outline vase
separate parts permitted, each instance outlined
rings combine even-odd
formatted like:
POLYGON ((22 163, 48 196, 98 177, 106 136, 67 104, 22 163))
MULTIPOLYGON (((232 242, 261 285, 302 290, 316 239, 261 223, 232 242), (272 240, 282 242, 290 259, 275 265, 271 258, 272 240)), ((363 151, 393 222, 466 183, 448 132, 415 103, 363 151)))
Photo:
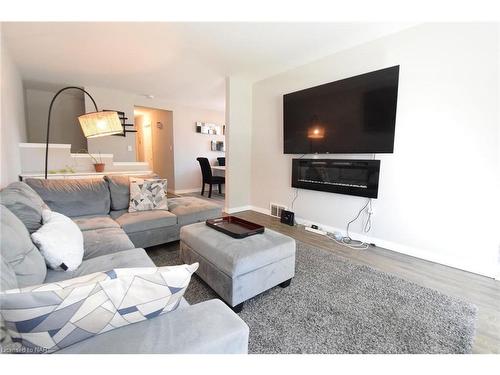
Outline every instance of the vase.
POLYGON ((104 171, 105 165, 104 163, 95 163, 97 164, 93 164, 95 169, 95 171, 99 173, 104 171))

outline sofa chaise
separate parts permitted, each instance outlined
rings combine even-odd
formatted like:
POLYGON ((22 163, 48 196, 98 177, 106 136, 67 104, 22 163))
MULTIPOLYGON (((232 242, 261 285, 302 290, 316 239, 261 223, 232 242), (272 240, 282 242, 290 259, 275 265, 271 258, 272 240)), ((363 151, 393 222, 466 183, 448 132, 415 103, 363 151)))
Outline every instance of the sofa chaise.
MULTIPOLYGON (((185 197, 168 199, 169 211, 128 212, 128 177, 107 176, 103 179, 47 180, 29 179, 25 182, 14 182, 0 192, 1 229, 0 238, 0 291, 63 280, 114 268, 153 267, 153 263, 143 248, 179 239, 179 231, 182 226, 221 215, 221 207, 197 198, 185 197), (42 256, 31 240, 30 234, 41 226, 41 212, 45 204, 53 210, 71 217, 80 228, 84 238, 84 258, 79 268, 71 273, 47 269, 42 256)), ((248 348, 248 326, 228 307, 221 300, 211 300, 191 306, 183 299, 179 307, 174 311, 149 320, 122 327, 74 344, 56 353, 246 353, 248 348)))

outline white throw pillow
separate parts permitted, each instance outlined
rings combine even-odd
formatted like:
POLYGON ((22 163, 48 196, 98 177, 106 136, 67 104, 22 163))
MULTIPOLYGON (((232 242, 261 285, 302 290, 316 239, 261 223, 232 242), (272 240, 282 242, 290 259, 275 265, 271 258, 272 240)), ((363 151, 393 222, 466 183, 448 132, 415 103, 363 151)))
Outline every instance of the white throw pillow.
POLYGON ((42 210, 42 227, 35 232, 31 234, 31 238, 44 257, 49 268, 54 269, 61 269, 65 271, 73 271, 77 269, 81 263, 84 254, 83 237, 82 233, 78 226, 69 218, 62 214, 46 209, 42 210))
POLYGON ((148 179, 130 178, 130 195, 129 212, 156 210, 168 210, 167 197, 167 179, 148 179))
POLYGON ((12 341, 8 348, 8 352, 43 353, 50 353, 94 336, 120 327, 154 318, 162 314, 175 310, 179 305, 193 273, 198 269, 198 263, 159 268, 153 267, 115 269, 104 272, 99 272, 55 283, 51 283, 10 290, 0 293, 0 317, 12 341))

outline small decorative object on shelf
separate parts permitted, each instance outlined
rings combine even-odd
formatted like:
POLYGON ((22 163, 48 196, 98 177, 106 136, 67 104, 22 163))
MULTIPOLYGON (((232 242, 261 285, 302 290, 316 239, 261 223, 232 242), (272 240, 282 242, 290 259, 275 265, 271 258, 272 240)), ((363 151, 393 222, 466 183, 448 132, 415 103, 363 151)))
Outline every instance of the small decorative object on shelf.
POLYGON ((70 166, 66 165, 65 168, 57 170, 50 170, 49 169, 48 174, 61 174, 76 173, 76 171, 70 166))
POLYGON ((104 172, 105 166, 105 164, 103 163, 98 163, 94 164, 95 171, 99 173, 104 172))
POLYGON ((213 141, 212 139, 211 144, 211 151, 214 151, 225 152, 225 146, 224 141, 213 141))
POLYGON ((223 135, 224 131, 223 126, 211 123, 195 122, 196 128, 196 132, 199 133, 209 135, 223 135))

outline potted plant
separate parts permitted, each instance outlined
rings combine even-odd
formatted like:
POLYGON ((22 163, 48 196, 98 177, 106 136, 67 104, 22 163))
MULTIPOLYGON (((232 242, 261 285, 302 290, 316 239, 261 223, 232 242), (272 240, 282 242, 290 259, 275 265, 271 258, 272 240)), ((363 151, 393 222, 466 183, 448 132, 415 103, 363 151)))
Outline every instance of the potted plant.
POLYGON ((77 152, 80 153, 85 153, 89 155, 93 162, 93 164, 95 171, 99 173, 103 172, 105 167, 105 163, 102 162, 102 160, 100 152, 98 152, 98 158, 88 152, 88 150, 84 149, 81 150, 77 152))
POLYGON ((98 152, 98 159, 92 155, 93 154, 88 153, 91 158, 92 158, 94 167, 96 172, 100 173, 104 171, 105 167, 105 163, 102 162, 102 160, 100 152, 98 152))

